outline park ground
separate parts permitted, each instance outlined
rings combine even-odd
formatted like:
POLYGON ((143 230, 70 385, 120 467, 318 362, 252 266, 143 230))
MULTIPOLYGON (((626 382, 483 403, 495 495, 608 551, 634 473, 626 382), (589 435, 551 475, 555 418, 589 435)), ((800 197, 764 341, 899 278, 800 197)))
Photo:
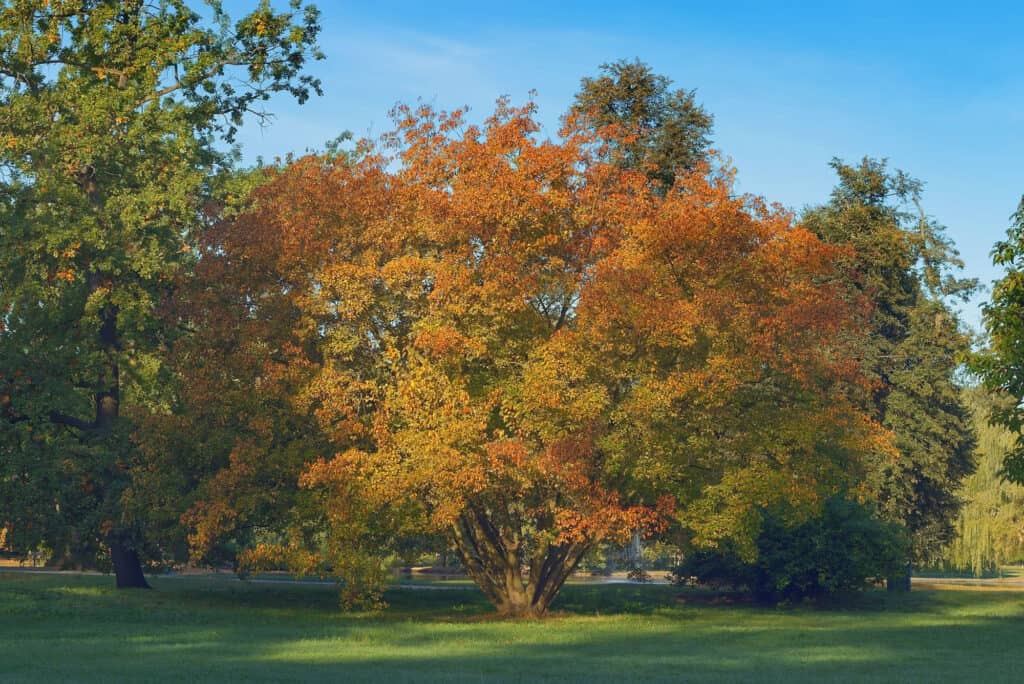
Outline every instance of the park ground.
POLYGON ((375 613, 341 613, 333 587, 310 583, 247 583, 212 577, 153 579, 154 591, 116 591, 109 576, 0 573, 0 682, 235 681, 539 682, 662 681, 878 681, 915 682, 954 681, 1017 682, 1024 678, 1024 651, 1019 646, 1024 627, 1024 594, 1008 585, 960 586, 936 583, 903 596, 874 591, 855 604, 826 610, 807 607, 761 608, 664 585, 567 585, 550 618, 540 621, 499 621, 477 589, 460 583, 442 583, 443 592, 399 587, 387 592, 388 609, 375 613))

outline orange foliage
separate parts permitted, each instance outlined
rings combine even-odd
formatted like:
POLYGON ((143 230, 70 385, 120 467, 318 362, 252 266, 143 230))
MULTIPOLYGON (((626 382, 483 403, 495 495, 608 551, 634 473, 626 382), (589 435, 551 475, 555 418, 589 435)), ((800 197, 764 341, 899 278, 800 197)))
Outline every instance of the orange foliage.
MULTIPOLYGON (((606 163, 598 138, 568 119, 560 143, 538 139, 532 104, 516 109, 503 100, 482 127, 468 125, 462 112, 440 113, 426 106, 396 110, 397 129, 378 146, 365 143, 355 158, 306 157, 278 172, 254 195, 251 210, 211 231, 204 248, 206 276, 245 300, 245 316, 219 319, 209 313, 208 325, 238 342, 237 326, 254 326, 250 340, 287 340, 274 348, 241 345, 242 366, 278 357, 298 390, 288 395, 314 415, 334 451, 311 463, 301 477, 302 488, 323 493, 330 535, 359 534, 386 510, 394 523, 449 534, 471 574, 504 612, 542 611, 584 552, 600 540, 662 530, 675 519, 691 520, 697 535, 711 541, 742 528, 743 510, 722 515, 731 500, 724 490, 748 482, 770 483, 771 495, 810 501, 856 477, 858 450, 884 447, 885 437, 857 413, 850 398, 864 387, 848 351, 862 308, 837 270, 842 252, 793 224, 791 216, 754 198, 734 195, 731 176, 704 168, 682 179, 664 198, 651 191, 647 176, 606 163), (511 588, 526 569, 524 595, 511 588)), ((208 502, 194 521, 199 545, 206 525, 216 528, 222 511, 208 502)), ((246 476, 243 443, 225 472, 246 476)), ((270 440, 275 426, 249 420, 249 431, 270 440)))

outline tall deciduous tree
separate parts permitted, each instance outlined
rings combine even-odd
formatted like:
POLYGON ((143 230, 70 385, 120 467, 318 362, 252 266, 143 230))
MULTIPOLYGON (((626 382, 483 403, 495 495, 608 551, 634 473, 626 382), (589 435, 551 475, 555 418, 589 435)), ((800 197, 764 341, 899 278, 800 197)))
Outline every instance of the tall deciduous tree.
POLYGON ((22 0, 0 3, 0 397, 0 517, 21 545, 47 543, 58 559, 87 564, 104 545, 110 548, 118 586, 145 586, 139 563, 140 524, 125 514, 121 499, 137 464, 126 413, 155 401, 161 353, 172 333, 154 313, 168 284, 192 258, 188 240, 201 221, 203 205, 215 192, 215 176, 228 161, 217 140, 231 141, 242 120, 274 92, 287 92, 303 102, 320 85, 303 71, 318 32, 316 9, 292 2, 292 12, 276 12, 267 1, 233 24, 215 1, 208 3, 206 20, 184 0, 22 0))
POLYGON ((1012 224, 1005 239, 995 245, 992 254, 994 263, 1005 269, 1005 275, 994 284, 991 302, 984 307, 984 322, 988 337, 988 348, 975 359, 975 367, 981 374, 987 387, 992 391, 1001 393, 1018 400, 998 407, 991 414, 991 421, 1007 428, 1015 437, 1015 441, 1005 458, 1003 470, 1008 480, 1024 485, 1024 411, 1021 407, 1021 401, 1024 396, 1024 267, 1024 197, 1020 204, 1011 218, 1012 224))
MULTIPOLYGON (((613 162, 608 145, 578 116, 568 119, 561 142, 537 140, 532 104, 518 109, 503 101, 483 126, 467 125, 462 113, 399 108, 396 129, 383 147, 366 144, 357 160, 308 157, 283 170, 255 193, 251 210, 209 232, 203 258, 218 288, 228 264, 245 271, 227 287, 265 327, 283 326, 292 340, 261 352, 319 366, 303 396, 335 448, 307 468, 300 482, 321 501, 320 536, 255 548, 251 559, 286 560, 306 570, 322 562, 347 573, 380 525, 446 535, 476 582, 504 615, 542 615, 587 550, 602 540, 665 528, 695 498, 710 502, 688 510, 698 534, 709 544, 750 526, 749 499, 732 508, 729 499, 739 488, 764 501, 790 497, 812 507, 858 472, 857 453, 878 434, 852 404, 860 371, 843 349, 854 330, 856 304, 836 267, 843 250, 827 245, 754 198, 733 196, 730 176, 709 178, 706 167, 677 179, 678 192, 655 191, 646 175, 613 162)), ((200 501, 198 519, 217 508, 200 501)))
POLYGON ((955 271, 963 266, 939 225, 925 216, 920 205, 921 183, 900 172, 891 172, 884 161, 865 159, 858 165, 831 162, 840 179, 828 204, 806 211, 802 223, 827 242, 852 247, 854 254, 852 265, 862 289, 875 303, 868 344, 862 351, 863 365, 876 381, 872 409, 877 419, 894 434, 900 458, 880 461, 872 479, 883 515, 907 528, 913 539, 911 562, 936 562, 951 539, 960 502, 958 494, 962 479, 974 470, 974 438, 970 412, 964 404, 957 380, 957 371, 970 340, 962 329, 953 303, 975 291, 975 281, 956 278, 955 271))
MULTIPOLYGON (((233 213, 248 203, 251 191, 278 171, 264 168, 236 175, 228 205, 217 211, 218 220, 206 228, 198 241, 202 255, 187 277, 179 278, 164 313, 170 321, 180 321, 191 331, 173 342, 166 357, 173 397, 166 410, 150 413, 135 432, 147 466, 135 472, 129 495, 132 510, 146 510, 157 537, 176 550, 177 560, 201 563, 236 561, 235 549, 251 547, 255 539, 282 539, 297 522, 308 522, 309 516, 299 516, 302 499, 310 494, 296 486, 306 463, 333 450, 326 431, 320 429, 306 390, 316 373, 319 350, 309 338, 309 322, 294 302, 295 293, 308 288, 309 276, 273 226, 252 226, 252 231, 236 243, 222 237, 233 213)), ((330 250, 330 244, 320 241, 306 248, 330 250)))
POLYGON ((696 102, 694 90, 671 90, 672 80, 653 72, 647 64, 639 61, 620 60, 600 66, 600 76, 583 78, 572 110, 610 143, 608 150, 615 162, 633 170, 643 170, 662 193, 672 186, 677 176, 692 170, 706 160, 713 122, 712 116, 696 102))

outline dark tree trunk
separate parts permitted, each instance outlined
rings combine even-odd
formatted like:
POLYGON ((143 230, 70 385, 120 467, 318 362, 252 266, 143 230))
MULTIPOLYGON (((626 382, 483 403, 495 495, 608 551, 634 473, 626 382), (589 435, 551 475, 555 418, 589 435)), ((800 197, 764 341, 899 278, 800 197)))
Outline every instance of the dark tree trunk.
POLYGON ((116 579, 116 585, 117 589, 128 588, 137 588, 146 589, 150 588, 143 573, 139 557, 135 549, 129 548, 119 541, 111 541, 110 546, 111 556, 116 579))
POLYGON ((887 589, 891 592, 911 592, 911 583, 912 565, 909 561, 905 567, 903 572, 887 578, 887 589))
MULTIPOLYGON (((120 350, 120 342, 118 330, 118 307, 109 303, 101 312, 100 343, 106 357, 105 369, 100 379, 100 390, 94 395, 95 411, 95 430, 102 432, 110 431, 119 419, 120 399, 120 381, 117 354, 120 350)), ((116 534, 109 542, 112 563, 115 575, 117 588, 150 588, 144 576, 137 550, 118 538, 116 534)), ((98 277, 92 285, 97 287, 99 282, 98 277)))
POLYGON ((69 540, 64 542, 61 549, 55 550, 45 563, 45 568, 56 570, 72 570, 79 571, 92 567, 91 562, 95 554, 95 548, 83 547, 78 530, 72 530, 69 540))
POLYGON ((567 579, 576 568, 589 546, 584 543, 571 543, 558 545, 542 544, 533 549, 528 560, 521 557, 522 546, 518 530, 502 528, 483 510, 471 508, 460 519, 453 529, 456 546, 467 572, 494 605, 500 615, 507 617, 541 617, 545 615, 567 579))
POLYGON ((100 343, 106 357, 104 371, 100 378, 100 390, 96 392, 94 399, 95 407, 95 429, 101 431, 110 431, 119 416, 119 368, 116 354, 120 347, 117 328, 118 308, 113 305, 107 305, 101 313, 100 343))

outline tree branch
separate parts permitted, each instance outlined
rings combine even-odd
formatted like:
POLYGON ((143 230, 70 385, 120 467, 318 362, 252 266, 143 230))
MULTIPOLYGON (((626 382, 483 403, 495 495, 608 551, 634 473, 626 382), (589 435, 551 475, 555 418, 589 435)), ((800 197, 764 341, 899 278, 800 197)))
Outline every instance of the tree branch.
POLYGON ((89 431, 95 429, 96 426, 94 421, 87 421, 71 416, 54 411, 50 413, 49 418, 52 423, 74 428, 83 431, 89 431))

